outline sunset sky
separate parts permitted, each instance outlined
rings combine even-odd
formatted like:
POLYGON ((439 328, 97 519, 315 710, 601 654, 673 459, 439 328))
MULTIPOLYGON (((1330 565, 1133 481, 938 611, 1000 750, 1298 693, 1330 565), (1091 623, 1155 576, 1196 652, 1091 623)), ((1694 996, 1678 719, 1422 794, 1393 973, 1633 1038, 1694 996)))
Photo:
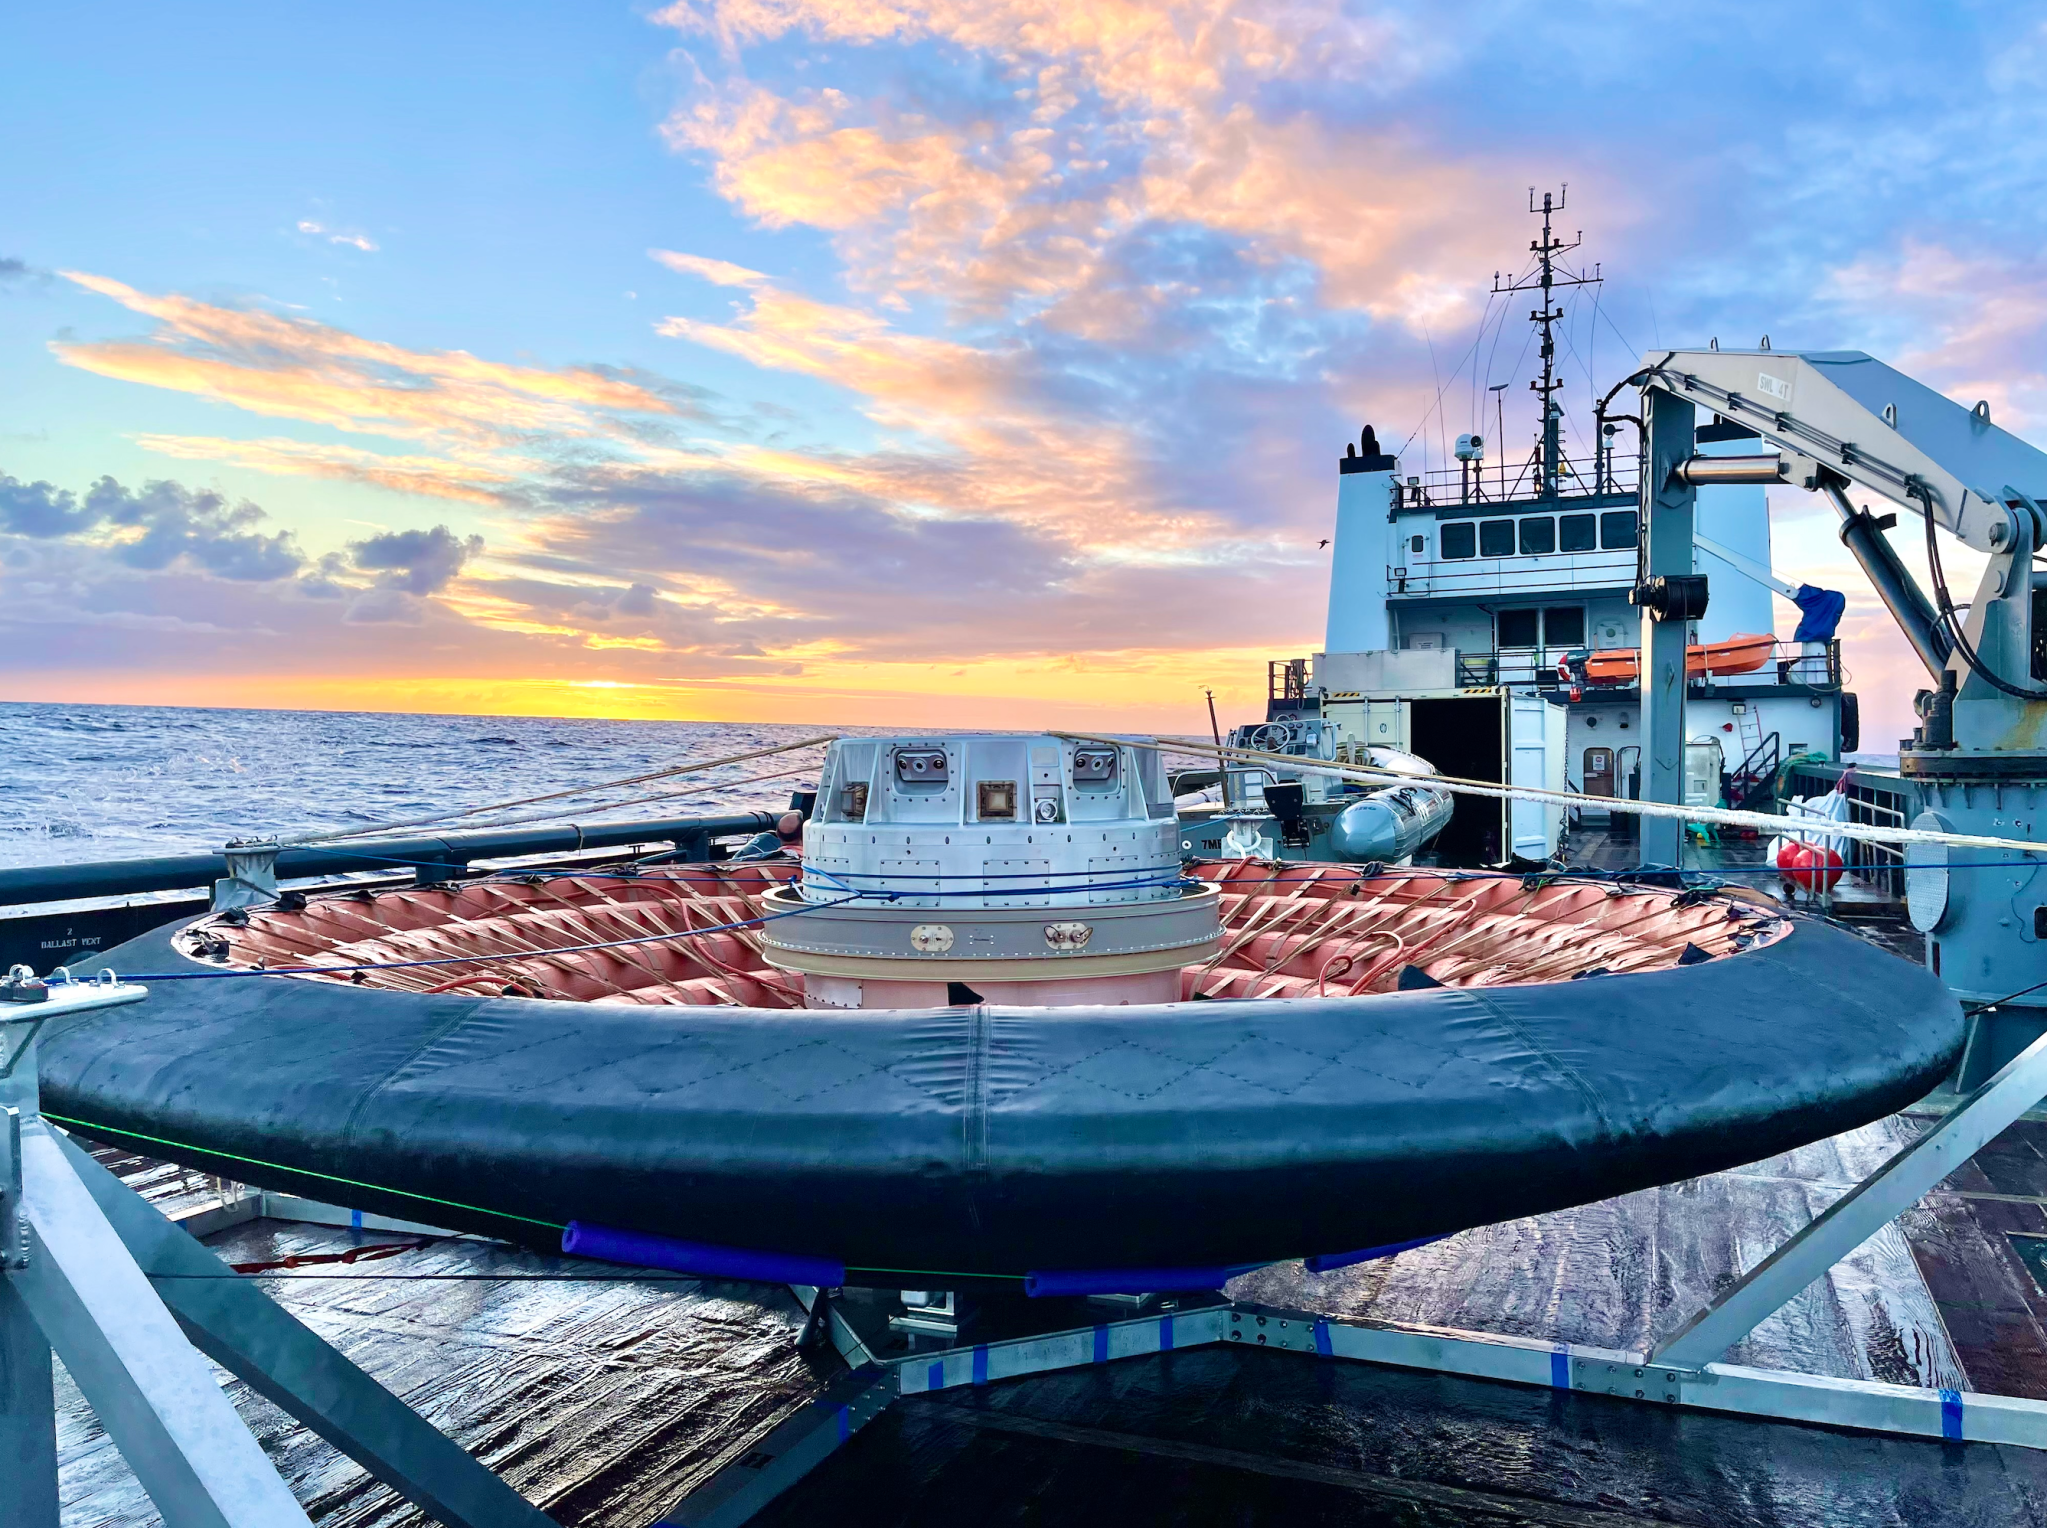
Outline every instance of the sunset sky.
MULTIPOLYGON (((1263 691, 1265 661, 1320 645, 1338 455, 1366 420, 1420 472, 1475 418, 1485 383, 1504 381, 1510 446, 1530 438, 1524 322, 1465 368, 1494 277, 1526 260, 1528 189, 1570 185, 1565 225, 1608 279, 1573 310, 1565 369, 1574 421, 1653 344, 1865 349, 2047 444, 2046 35, 2036 10, 2014 6, 1377 5, 683 0, 678 4, 21 7, 0 32, 0 698, 882 723, 1190 725, 1208 684, 1239 714, 1263 691)), ((1779 571, 1851 592, 1844 637, 1874 748, 1901 734, 1919 674, 1809 498, 1775 503, 1779 571)))

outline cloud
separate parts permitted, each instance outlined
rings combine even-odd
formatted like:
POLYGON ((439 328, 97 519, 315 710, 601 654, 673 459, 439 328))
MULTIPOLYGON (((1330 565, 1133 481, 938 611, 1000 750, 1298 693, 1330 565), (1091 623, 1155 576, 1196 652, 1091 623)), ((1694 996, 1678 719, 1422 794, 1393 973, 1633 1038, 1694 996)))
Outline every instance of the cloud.
POLYGON ((312 220, 301 220, 297 225, 298 232, 311 236, 324 238, 332 244, 349 246, 363 252, 378 252, 379 246, 365 235, 355 232, 336 230, 312 220))
POLYGON ((759 272, 722 260, 654 248, 648 252, 652 259, 678 273, 698 277, 718 285, 734 287, 756 287, 768 284, 769 278, 759 272))
POLYGON ((218 492, 190 489, 169 480, 152 480, 133 493, 111 477, 101 477, 80 497, 43 481, 26 484, 0 474, 0 532, 41 540, 91 536, 118 561, 136 570, 159 571, 180 563, 232 581, 267 581, 290 577, 305 561, 289 532, 264 533, 256 528, 268 517, 261 508, 247 501, 232 505, 218 492))
POLYGON ((146 449, 181 459, 210 461, 273 474, 307 476, 362 483, 396 492, 480 504, 497 504, 517 479, 520 462, 506 456, 457 460, 445 457, 383 453, 339 445, 300 442, 276 437, 248 440, 144 433, 133 438, 146 449))
POLYGON ((91 528, 101 517, 96 513, 78 504, 75 493, 57 489, 45 480, 26 484, 10 476, 0 475, 0 531, 40 539, 72 535, 91 528))
POLYGON ((1890 363, 1968 405, 1987 398, 1999 423, 2010 429, 2047 425, 2047 367, 2041 359, 2047 341, 2047 258, 2000 251, 1962 254, 1938 243, 1906 238, 1895 251, 1868 255, 1835 269, 1819 295, 1822 303, 1840 310, 1874 314, 1899 348, 1890 363))
POLYGON ((655 17, 682 30, 715 34, 732 53, 791 35, 856 46, 938 44, 978 58, 1016 88, 969 95, 946 110, 909 112, 832 89, 785 97, 740 72, 677 108, 663 129, 672 147, 708 156, 718 192, 767 227, 804 224, 836 233, 856 284, 879 292, 930 291, 975 312, 1042 311, 1085 332, 1108 335, 1143 312, 1127 302, 1130 263, 1156 225, 1199 227, 1230 238, 1247 269, 1304 263, 1331 302, 1418 325, 1469 318, 1470 273, 1496 257, 1504 214, 1520 189, 1519 169, 1423 141, 1402 127, 1261 100, 1281 84, 1304 76, 1368 102, 1448 61, 1458 50, 1392 12, 1361 16, 1336 5, 1119 3, 1079 7, 1043 0, 907 5, 728 1, 712 5, 676 4, 655 17))
POLYGON ((354 567, 377 574, 379 587, 418 596, 440 593, 461 571, 466 561, 482 552, 484 544, 481 537, 458 538, 443 524, 429 529, 386 533, 349 544, 354 567))
POLYGON ((232 506, 217 492, 190 489, 169 480, 152 480, 132 494, 111 477, 102 477, 86 494, 83 507, 113 531, 114 555, 126 565, 144 571, 160 571, 180 561, 227 580, 268 581, 290 577, 305 561, 288 531, 266 535, 254 528, 268 517, 257 505, 246 501, 232 506))
POLYGON ((489 362, 462 351, 417 351, 365 339, 312 320, 211 304, 180 296, 150 296, 111 278, 66 270, 60 274, 80 287, 159 321, 158 331, 146 340, 56 341, 50 347, 63 362, 105 376, 190 393, 262 415, 399 438, 444 440, 472 447, 507 448, 529 438, 601 438, 622 436, 632 415, 677 415, 677 402, 628 374, 597 367, 542 368, 489 362))

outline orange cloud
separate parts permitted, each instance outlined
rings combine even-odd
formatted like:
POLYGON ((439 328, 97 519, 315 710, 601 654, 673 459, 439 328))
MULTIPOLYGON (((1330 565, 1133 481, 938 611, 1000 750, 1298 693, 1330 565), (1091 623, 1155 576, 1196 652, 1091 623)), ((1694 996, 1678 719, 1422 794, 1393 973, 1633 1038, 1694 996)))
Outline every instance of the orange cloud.
POLYGON ((758 285, 738 321, 723 325, 682 317, 664 319, 659 333, 726 351, 764 369, 794 372, 845 386, 861 396, 861 407, 877 424, 942 445, 942 452, 906 446, 863 453, 803 453, 739 444, 724 449, 719 461, 757 476, 854 489, 888 502, 942 512, 998 516, 1057 530, 1079 546, 1125 558, 1159 556, 1196 543, 1220 554, 1230 533, 1209 516, 1177 512, 1160 498, 1132 432, 1050 401, 1034 383, 1031 353, 1026 348, 986 349, 900 331, 876 316, 758 285))
POLYGON ((186 297, 147 295, 111 278, 66 270, 66 279, 160 322, 158 333, 143 341, 53 342, 52 350, 68 364, 109 377, 192 393, 269 417, 292 418, 346 430, 413 438, 449 437, 482 444, 507 444, 525 433, 606 434, 606 412, 673 414, 675 405, 644 387, 590 368, 543 369, 485 361, 462 351, 427 352, 371 341, 311 320, 203 303, 186 297))
MULTIPOLYGON (((1395 131, 1332 127, 1305 112, 1267 121, 1244 102, 1259 85, 1303 73, 1354 80, 1364 94, 1433 57, 1433 47, 1385 21, 1355 19, 1333 6, 990 0, 901 5, 841 0, 724 0, 708 6, 676 4, 655 18, 682 29, 714 32, 731 48, 792 33, 854 44, 934 39, 985 55, 1020 82, 1019 124, 986 115, 939 125, 828 91, 792 101, 745 80, 676 111, 665 129, 672 146, 709 155, 719 192, 770 228, 799 223, 835 232, 857 287, 886 294, 930 290, 979 312, 1037 303, 1055 325, 1101 340, 1132 332, 1167 296, 1131 289, 1115 247, 1137 229, 1163 222, 1203 227, 1241 242, 1253 264, 1299 259, 1320 275, 1325 301, 1422 328, 1470 319, 1469 273, 1494 256, 1504 230, 1488 209, 1512 207, 1520 182, 1501 168, 1430 154, 1395 131)), ((1617 189, 1601 188, 1609 212, 1623 203, 1617 189)))
POLYGON ((279 438, 249 440, 152 434, 133 437, 143 448, 180 459, 212 461, 274 474, 316 477, 363 483, 397 492, 479 504, 495 504, 514 477, 512 471, 437 457, 384 454, 337 445, 312 444, 279 438))

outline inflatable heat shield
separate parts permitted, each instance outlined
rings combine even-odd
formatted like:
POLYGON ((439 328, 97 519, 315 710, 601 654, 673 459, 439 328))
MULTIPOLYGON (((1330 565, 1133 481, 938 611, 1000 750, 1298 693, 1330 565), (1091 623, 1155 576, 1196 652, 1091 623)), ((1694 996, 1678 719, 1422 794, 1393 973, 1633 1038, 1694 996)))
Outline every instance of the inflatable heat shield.
POLYGON ((1753 1161, 1879 1118, 1927 1092, 1953 1063, 1963 1029, 1956 1003, 1932 976, 1835 927, 1719 895, 1411 870, 1366 879, 1349 866, 1198 865, 1223 902, 1221 948, 1182 976, 1186 1001, 1118 1007, 804 1008, 801 979, 760 959, 758 940, 725 933, 570 956, 543 948, 717 923, 764 905, 787 869, 684 869, 634 882, 532 878, 329 898, 145 935, 107 957, 124 976, 316 964, 336 974, 158 981, 146 1003, 54 1020, 40 1041, 45 1108, 84 1134, 280 1190, 553 1248, 570 1222, 844 1265, 847 1281, 888 1285, 929 1274, 1011 1277, 1049 1270, 1245 1265, 1392 1244, 1582 1203, 1753 1161), (452 966, 346 974, 360 964, 461 956, 452 966))

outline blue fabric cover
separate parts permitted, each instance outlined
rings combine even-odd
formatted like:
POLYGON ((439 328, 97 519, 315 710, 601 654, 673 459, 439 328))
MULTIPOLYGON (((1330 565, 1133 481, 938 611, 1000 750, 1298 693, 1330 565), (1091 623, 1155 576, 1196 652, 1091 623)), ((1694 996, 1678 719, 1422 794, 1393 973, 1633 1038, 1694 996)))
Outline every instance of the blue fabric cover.
POLYGON ((1801 585, 1792 598, 1801 610, 1801 619, 1792 640, 1800 642, 1825 642, 1833 640, 1845 609, 1845 594, 1809 585, 1801 585))

